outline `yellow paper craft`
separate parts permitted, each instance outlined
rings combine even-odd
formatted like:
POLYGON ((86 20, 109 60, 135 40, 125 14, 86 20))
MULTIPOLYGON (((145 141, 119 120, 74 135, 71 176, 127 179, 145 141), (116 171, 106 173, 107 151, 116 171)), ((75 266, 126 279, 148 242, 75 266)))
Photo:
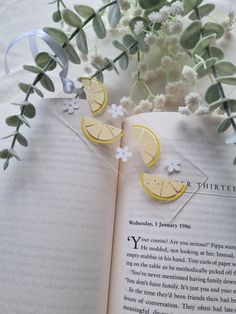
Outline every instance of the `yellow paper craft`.
POLYGON ((162 201, 172 201, 176 200, 180 197, 185 193, 187 187, 185 183, 175 181, 159 177, 158 175, 146 174, 148 173, 142 173, 140 176, 141 181, 144 189, 147 194, 156 199, 162 201))
POLYGON ((133 125, 132 128, 133 126, 134 135, 138 142, 140 147, 140 151, 142 158, 144 162, 147 167, 150 167, 156 163, 159 157, 160 151, 160 143, 157 137, 153 132, 153 131, 148 128, 141 125, 133 125))
POLYGON ((82 117, 81 122, 81 128, 85 136, 92 142, 98 144, 110 144, 115 142, 121 138, 123 136, 124 132, 122 129, 115 127, 111 125, 105 124, 102 122, 98 120, 92 119, 89 117, 82 117))
POLYGON ((104 85, 101 82, 94 78, 90 78, 88 77, 86 78, 81 78, 81 82, 82 82, 84 86, 84 90, 86 94, 91 110, 94 115, 101 113, 104 109, 107 103, 108 98, 108 94, 106 89, 104 85))

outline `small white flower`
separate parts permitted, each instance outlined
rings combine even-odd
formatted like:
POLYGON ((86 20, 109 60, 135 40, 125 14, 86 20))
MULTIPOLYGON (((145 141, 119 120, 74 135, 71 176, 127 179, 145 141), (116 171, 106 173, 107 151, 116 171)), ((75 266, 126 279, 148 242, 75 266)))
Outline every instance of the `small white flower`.
POLYGON ((120 147, 119 146, 116 150, 117 152, 116 157, 117 159, 121 159, 123 162, 127 162, 128 158, 132 156, 132 154, 133 153, 129 152, 129 147, 127 146, 123 147, 124 148, 120 147))
POLYGON ((168 172, 171 173, 176 172, 180 172, 181 168, 180 167, 181 162, 178 160, 170 160, 167 162, 168 172))
POLYGON ((133 103, 131 98, 126 96, 125 96, 121 98, 120 101, 120 105, 126 108, 130 106, 132 106, 133 103))
POLYGON ((170 11, 173 16, 178 15, 179 15, 183 12, 184 8, 183 3, 180 1, 176 1, 174 2, 173 2, 170 8, 170 11))
POLYGON ((126 11, 130 9, 131 5, 129 1, 123 0, 121 2, 120 0, 119 6, 120 4, 120 9, 124 11, 126 11))
POLYGON ((162 22, 166 21, 169 17, 170 13, 170 8, 167 6, 165 6, 161 8, 159 12, 161 18, 161 22, 162 22))
POLYGON ((73 114, 74 110, 80 109, 79 108, 79 106, 76 99, 69 99, 64 102, 63 111, 66 111, 64 112, 68 111, 68 113, 73 114))
POLYGON ((102 67, 106 62, 104 58, 100 55, 98 54, 94 54, 96 55, 91 56, 91 62, 96 65, 100 67, 102 67))
POLYGON ((134 32, 136 36, 140 35, 142 32, 144 28, 144 25, 143 21, 137 21, 134 26, 134 32))
POLYGON ((173 61, 171 57, 167 56, 164 56, 161 60, 161 64, 163 68, 167 69, 168 68, 172 65, 173 61))
POLYGON ((183 106, 185 107, 181 106, 179 107, 178 108, 178 112, 184 115, 191 115, 192 113, 192 111, 187 107, 189 106, 183 106))
POLYGON ((123 116, 125 111, 122 105, 117 106, 116 104, 112 104, 110 109, 108 109, 108 113, 110 113, 111 114, 113 119, 117 119, 119 116, 123 116))
POLYGON ((204 115, 209 114, 209 110, 207 106, 203 105, 202 105, 195 111, 195 115, 199 116, 200 115, 204 115))
POLYGON ((182 70, 182 74, 184 78, 189 84, 194 85, 195 85, 197 78, 197 74, 196 70, 191 67, 187 65, 185 65, 182 70))
POLYGON ((166 102, 166 98, 165 95, 161 94, 160 95, 156 95, 156 96, 153 101, 154 108, 156 109, 163 110, 164 107, 166 102))
POLYGON ((195 92, 190 92, 187 96, 186 94, 184 101, 186 105, 192 112, 193 113, 195 112, 202 103, 202 98, 199 93, 195 92))
POLYGON ((155 44, 156 42, 157 36, 153 33, 149 32, 151 33, 147 33, 145 36, 144 40, 146 44, 150 46, 155 44))
POLYGON ((177 21, 170 23, 169 28, 170 33, 174 34, 178 34, 182 32, 183 28, 183 23, 180 21, 177 21))
POLYGON ((136 8, 133 13, 133 15, 134 17, 139 16, 141 16, 143 12, 144 11, 140 8, 136 8))
POLYGON ((160 12, 153 12, 149 14, 148 17, 151 22, 156 23, 160 23, 161 21, 161 17, 159 13, 160 12))

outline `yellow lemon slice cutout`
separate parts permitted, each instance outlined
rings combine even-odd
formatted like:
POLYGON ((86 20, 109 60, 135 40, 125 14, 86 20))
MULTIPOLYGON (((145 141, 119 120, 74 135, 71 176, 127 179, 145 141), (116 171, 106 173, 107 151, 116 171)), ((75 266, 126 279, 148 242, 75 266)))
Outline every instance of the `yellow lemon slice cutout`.
POLYGON ((141 125, 134 125, 132 126, 134 135, 138 142, 140 147, 140 151, 142 158, 144 162, 147 167, 150 167, 156 163, 159 157, 160 153, 160 143, 157 137, 152 130, 148 128, 141 125))
POLYGON ((167 179, 159 176, 145 173, 142 173, 140 176, 141 181, 144 189, 147 194, 156 199, 162 201, 172 201, 176 200, 182 196, 185 193, 187 186, 185 183, 167 179))
POLYGON ((103 84, 95 78, 86 77, 80 79, 83 84, 85 93, 89 102, 91 110, 94 115, 101 113, 104 109, 107 103, 108 99, 108 94, 104 84, 103 84))
POLYGON ((104 123, 98 120, 92 119, 89 117, 82 117, 81 122, 81 128, 85 136, 92 142, 98 144, 110 144, 115 142, 121 138, 124 134, 124 131, 121 129, 108 124, 104 124, 104 123))

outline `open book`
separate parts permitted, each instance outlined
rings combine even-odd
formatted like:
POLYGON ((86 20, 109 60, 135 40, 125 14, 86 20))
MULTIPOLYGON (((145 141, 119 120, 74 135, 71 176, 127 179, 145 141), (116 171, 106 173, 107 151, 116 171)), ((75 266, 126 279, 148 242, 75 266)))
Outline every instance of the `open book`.
MULTIPOLYGON (((134 124, 147 124, 178 150, 181 156, 190 162, 182 164, 189 168, 189 186, 186 193, 192 194, 183 208, 179 202, 165 203, 166 209, 175 206, 178 214, 170 221, 161 219, 159 213, 160 200, 150 200, 143 190, 137 174, 136 182, 128 163, 119 162, 113 154, 106 154, 106 160, 70 129, 58 119, 51 108, 56 101, 61 107, 60 100, 45 100, 38 108, 38 113, 28 134, 30 148, 18 151, 22 158, 21 164, 13 160, 8 170, 0 174, 0 314, 90 314, 153 313, 157 314, 188 313, 236 313, 236 172, 232 164, 235 147, 225 147, 224 138, 215 135, 215 128, 219 122, 217 117, 184 117, 177 113, 157 113, 143 114, 127 118, 124 123, 124 131, 134 124), (191 191, 191 173, 204 179, 195 191, 191 191)), ((123 141, 116 146, 129 145, 130 137, 126 136, 123 141)), ((0 108, 1 121, 5 115, 5 108, 0 108)))

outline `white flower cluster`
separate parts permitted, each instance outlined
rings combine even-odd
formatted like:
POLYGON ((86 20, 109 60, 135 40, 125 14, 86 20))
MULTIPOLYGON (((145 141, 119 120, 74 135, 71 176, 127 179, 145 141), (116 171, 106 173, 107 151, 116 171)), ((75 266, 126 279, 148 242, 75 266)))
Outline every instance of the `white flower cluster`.
POLYGON ((185 106, 183 107, 179 107, 178 110, 181 113, 185 115, 189 115, 194 113, 194 114, 198 115, 202 115, 210 113, 209 112, 208 107, 203 103, 202 98, 199 93, 195 92, 190 92, 189 94, 185 96, 185 106))
POLYGON ((136 105, 133 111, 134 114, 136 114, 153 111, 162 111, 166 103, 166 99, 165 95, 161 94, 159 94, 154 97, 153 101, 147 100, 141 100, 138 105, 136 105))
POLYGON ((120 0, 119 3, 120 8, 122 11, 126 11, 130 9, 131 7, 131 5, 129 1, 125 0, 120 0))
POLYGON ((182 70, 183 79, 189 84, 194 86, 196 84, 197 78, 197 73, 195 69, 187 65, 185 65, 182 70))
POLYGON ((172 3, 171 6, 164 6, 158 11, 160 12, 153 12, 148 15, 149 20, 153 23, 163 23, 168 20, 170 15, 174 16, 179 15, 183 12, 184 9, 183 4, 181 1, 176 1, 172 3))
POLYGON ((228 17, 227 21, 223 22, 223 25, 225 29, 225 37, 228 38, 231 36, 231 33, 234 27, 234 25, 236 21, 236 16, 234 12, 232 11, 230 11, 228 15, 228 17))
POLYGON ((144 25, 143 21, 137 21, 134 26, 134 32, 136 36, 138 36, 142 33, 144 29, 144 25))

